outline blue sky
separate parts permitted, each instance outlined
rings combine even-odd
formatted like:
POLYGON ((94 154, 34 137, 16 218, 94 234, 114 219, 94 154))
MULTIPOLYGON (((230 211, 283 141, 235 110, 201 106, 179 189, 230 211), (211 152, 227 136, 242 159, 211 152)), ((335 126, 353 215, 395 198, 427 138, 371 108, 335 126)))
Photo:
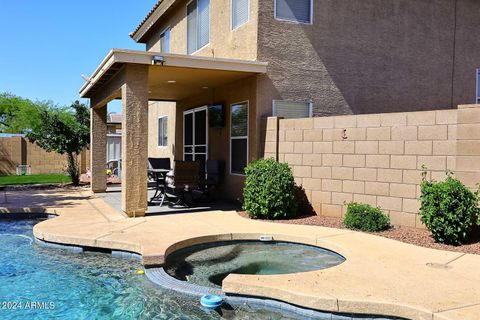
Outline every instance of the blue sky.
MULTIPOLYGON (((0 0, 0 92, 6 91, 34 100, 50 100, 62 105, 67 105, 79 98, 78 91, 84 81, 79 75, 83 74, 90 75, 106 55, 111 48, 124 48, 144 50, 144 45, 137 44, 128 36, 153 6, 156 0, 83 0, 79 1, 63 0, 0 0)), ((120 111, 119 103, 109 106, 109 111, 120 111)))

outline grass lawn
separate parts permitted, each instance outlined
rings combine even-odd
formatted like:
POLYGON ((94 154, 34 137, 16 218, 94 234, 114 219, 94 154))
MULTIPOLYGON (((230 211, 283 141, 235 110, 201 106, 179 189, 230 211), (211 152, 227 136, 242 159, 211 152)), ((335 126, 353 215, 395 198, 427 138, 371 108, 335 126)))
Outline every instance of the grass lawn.
POLYGON ((66 176, 62 174, 43 174, 41 175, 17 176, 16 175, 6 176, 0 176, 0 186, 11 185, 19 185, 40 184, 63 183, 67 183, 71 182, 70 177, 66 176))

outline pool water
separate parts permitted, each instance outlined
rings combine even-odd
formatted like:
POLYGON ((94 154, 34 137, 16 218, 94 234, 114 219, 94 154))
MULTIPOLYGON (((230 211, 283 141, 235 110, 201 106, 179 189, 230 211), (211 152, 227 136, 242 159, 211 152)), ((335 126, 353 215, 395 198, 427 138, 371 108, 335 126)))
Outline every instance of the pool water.
POLYGON ((282 314, 263 310, 254 310, 245 305, 224 309, 218 312, 205 310, 200 306, 197 298, 192 298, 159 288, 149 281, 145 275, 137 275, 136 271, 143 268, 139 261, 117 258, 105 253, 74 253, 64 250, 45 248, 33 242, 32 228, 39 220, 0 220, 0 241, 2 245, 0 253, 0 319, 123 319, 254 319, 293 319, 282 314))
POLYGON ((221 288, 223 279, 231 273, 265 275, 282 274, 304 272, 323 269, 335 266, 346 260, 340 255, 318 247, 282 242, 236 241, 229 241, 196 245, 176 251, 167 257, 164 268, 167 273, 175 278, 203 286, 221 288))

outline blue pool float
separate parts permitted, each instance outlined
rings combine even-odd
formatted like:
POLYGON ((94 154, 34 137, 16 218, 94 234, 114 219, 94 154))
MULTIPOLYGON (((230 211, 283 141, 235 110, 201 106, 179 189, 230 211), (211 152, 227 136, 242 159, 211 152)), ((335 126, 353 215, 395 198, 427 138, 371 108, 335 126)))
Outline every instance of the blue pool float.
POLYGON ((200 300, 201 305, 204 307, 214 309, 220 306, 223 302, 223 301, 222 297, 218 295, 209 294, 207 295, 203 295, 200 300))

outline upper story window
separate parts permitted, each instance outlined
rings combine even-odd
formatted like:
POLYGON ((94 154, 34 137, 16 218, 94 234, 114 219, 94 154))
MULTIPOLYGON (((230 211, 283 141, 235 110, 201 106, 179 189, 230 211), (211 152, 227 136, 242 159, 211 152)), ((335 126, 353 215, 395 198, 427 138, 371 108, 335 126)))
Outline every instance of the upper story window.
POLYGON ((479 104, 480 104, 480 68, 478 69, 477 70, 477 86, 476 103, 479 104))
POLYGON ((193 0, 187 4, 187 53, 191 54, 205 46, 209 43, 210 27, 210 0, 193 0))
POLYGON ((313 0, 275 0, 275 18, 278 19, 296 22, 303 23, 312 23, 313 10, 313 0))
POLYGON ((161 33, 160 38, 160 51, 163 53, 170 53, 170 27, 168 27, 161 33))
POLYGON ((310 102, 295 101, 283 100, 273 100, 273 116, 282 117, 286 119, 303 118, 307 118, 312 117, 312 103, 310 102))
POLYGON ((245 23, 249 20, 249 0, 231 0, 232 8, 232 21, 231 25, 233 30, 237 28, 245 23))
POLYGON ((168 118, 167 116, 163 116, 158 119, 158 146, 161 147, 166 147, 168 144, 168 118))

